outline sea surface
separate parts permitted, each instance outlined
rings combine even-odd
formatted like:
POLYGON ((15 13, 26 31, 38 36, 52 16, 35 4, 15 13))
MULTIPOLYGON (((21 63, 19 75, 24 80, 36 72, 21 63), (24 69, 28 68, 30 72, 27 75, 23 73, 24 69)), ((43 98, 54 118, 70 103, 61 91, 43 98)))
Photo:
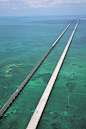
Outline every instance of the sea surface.
MULTIPOLYGON (((0 17, 0 110, 7 101, 19 86, 40 60, 67 26, 76 16, 31 16, 29 17, 0 17)), ((80 18, 80 20, 74 36, 60 71, 46 106, 40 121, 38 125, 37 129, 86 129, 86 18, 80 18)), ((45 89, 54 70, 66 45, 79 18, 76 18, 53 49, 35 73, 22 91, 7 111, 0 120, 0 129, 24 129, 26 128, 41 97, 45 89)))

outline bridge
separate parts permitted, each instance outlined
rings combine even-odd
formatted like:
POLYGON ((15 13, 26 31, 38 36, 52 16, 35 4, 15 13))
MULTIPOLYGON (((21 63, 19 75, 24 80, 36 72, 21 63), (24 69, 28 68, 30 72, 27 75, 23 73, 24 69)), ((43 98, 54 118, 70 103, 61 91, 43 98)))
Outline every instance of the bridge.
MULTIPOLYGON (((65 57, 71 42, 75 32, 78 24, 79 23, 79 19, 72 33, 66 46, 60 58, 59 62, 58 62, 56 67, 52 75, 46 88, 40 100, 34 113, 27 127, 27 129, 35 129, 37 126, 42 115, 44 109, 49 97, 54 84, 57 76, 59 72, 65 57)), ((54 43, 43 57, 31 72, 22 83, 9 99, 1 109, 0 112, 0 117, 4 116, 3 115, 14 101, 16 98, 26 85, 30 79, 36 71, 40 66, 45 59, 51 51, 55 46, 60 39, 66 31, 70 25, 71 25, 74 20, 71 21, 71 22, 64 30, 54 43)))

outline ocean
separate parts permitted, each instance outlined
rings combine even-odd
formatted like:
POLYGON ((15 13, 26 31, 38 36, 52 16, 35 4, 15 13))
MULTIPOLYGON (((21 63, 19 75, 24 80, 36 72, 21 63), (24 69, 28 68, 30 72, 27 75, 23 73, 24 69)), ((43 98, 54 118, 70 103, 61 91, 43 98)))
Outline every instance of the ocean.
MULTIPOLYGON (((23 81, 36 65, 52 45, 62 32, 67 26, 76 16, 31 16, 27 17, 0 17, 0 110, 2 107, 23 81)), ((38 125, 37 129, 77 129, 75 128, 82 129, 86 129, 86 102, 85 104, 86 97, 85 92, 86 94, 86 34, 86 18, 80 18, 80 20, 74 36, 60 71, 46 106, 40 121, 38 125), (72 79, 70 78, 72 74, 72 79)), ((5 129, 3 128, 12 129, 25 129, 27 126, 36 107, 44 91, 53 72, 66 45, 76 24, 79 19, 75 19, 68 29, 41 65, 24 88, 16 99, 4 115, 0 120, 0 129, 5 129)))

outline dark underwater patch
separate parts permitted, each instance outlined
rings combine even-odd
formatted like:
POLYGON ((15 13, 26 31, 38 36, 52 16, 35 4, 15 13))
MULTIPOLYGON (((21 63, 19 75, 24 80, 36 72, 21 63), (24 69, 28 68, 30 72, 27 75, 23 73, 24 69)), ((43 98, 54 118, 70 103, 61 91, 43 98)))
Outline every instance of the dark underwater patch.
POLYGON ((44 83, 46 83, 47 84, 51 76, 51 74, 50 73, 46 73, 44 74, 40 74, 34 78, 32 79, 34 80, 39 79, 41 77, 43 79, 44 83))
POLYGON ((56 123, 51 124, 52 128, 55 129, 61 129, 61 123, 60 125, 57 121, 56 123))
POLYGON ((86 85, 83 86, 86 87, 86 85))
POLYGON ((76 83, 69 82, 65 85, 68 87, 69 92, 73 92, 76 86, 76 83))

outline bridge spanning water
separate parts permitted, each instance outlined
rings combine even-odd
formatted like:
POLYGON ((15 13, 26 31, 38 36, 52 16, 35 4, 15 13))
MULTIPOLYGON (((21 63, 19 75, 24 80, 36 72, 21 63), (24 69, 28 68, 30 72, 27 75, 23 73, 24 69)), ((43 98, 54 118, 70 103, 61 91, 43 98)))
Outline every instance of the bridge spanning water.
MULTIPOLYGON (((54 84, 57 76, 59 72, 60 69, 65 57, 69 47, 72 39, 76 30, 79 20, 78 21, 74 29, 68 42, 63 52, 57 65, 53 73, 47 86, 41 98, 35 111, 27 127, 27 129, 35 129, 37 126, 39 121, 44 109, 50 94, 54 84)), ((10 105, 15 99, 24 87, 28 82, 35 72, 39 67, 51 51, 62 36, 66 31, 70 25, 71 25, 73 21, 71 21, 71 22, 61 34, 51 47, 48 51, 39 62, 36 66, 26 78, 14 93, 9 99, 3 107, 1 108, 0 112, 0 116, 1 118, 6 111, 10 105)))
POLYGON ((42 63, 51 51, 54 47, 58 41, 59 41, 62 36, 66 31, 71 24, 72 24, 73 20, 72 20, 69 25, 68 25, 57 39, 50 48, 39 62, 35 67, 26 78, 18 88, 9 99, 1 109, 0 112, 0 117, 3 116, 4 113, 10 105, 15 99, 24 87, 28 82, 33 75, 42 63))
POLYGON ((46 88, 41 98, 35 111, 27 127, 27 129, 36 129, 37 126, 39 121, 44 109, 47 102, 52 89, 55 82, 55 81, 60 69, 65 57, 68 50, 70 44, 75 32, 79 21, 78 21, 74 29, 68 42, 63 52, 57 65, 52 75, 46 88))

